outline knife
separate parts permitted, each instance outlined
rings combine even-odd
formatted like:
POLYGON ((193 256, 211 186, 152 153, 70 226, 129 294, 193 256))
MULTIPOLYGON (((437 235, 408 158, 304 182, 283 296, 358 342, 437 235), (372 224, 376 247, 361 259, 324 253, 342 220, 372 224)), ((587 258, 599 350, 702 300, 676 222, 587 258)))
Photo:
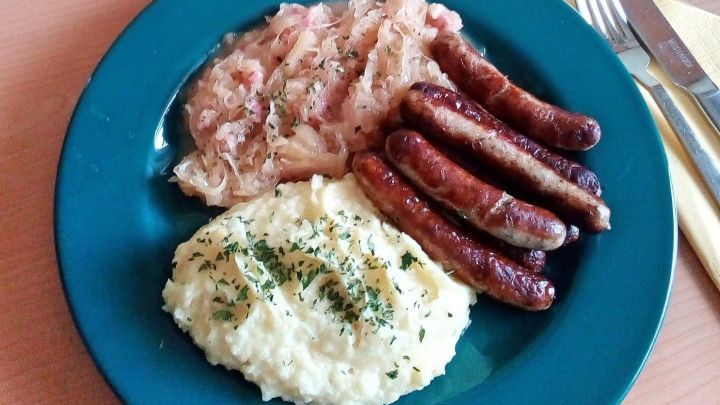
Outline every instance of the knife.
POLYGON ((646 48, 651 52, 662 68, 674 83, 692 93, 716 129, 720 134, 720 91, 708 76, 652 0, 620 0, 622 4, 631 27, 637 34, 646 48))

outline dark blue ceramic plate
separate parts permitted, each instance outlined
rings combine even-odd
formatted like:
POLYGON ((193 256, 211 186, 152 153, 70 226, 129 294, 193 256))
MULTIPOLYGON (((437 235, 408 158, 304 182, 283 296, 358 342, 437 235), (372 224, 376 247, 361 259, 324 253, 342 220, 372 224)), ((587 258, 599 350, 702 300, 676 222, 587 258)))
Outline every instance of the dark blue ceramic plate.
MULTIPOLYGON (((464 34, 486 49, 490 58, 516 82, 556 104, 594 116, 601 124, 604 136, 598 146, 580 158, 603 179, 604 197, 613 211, 612 230, 599 236, 583 236, 582 241, 552 258, 550 273, 557 285, 558 299, 552 309, 541 313, 524 313, 482 298, 472 311, 472 325, 460 341, 447 373, 423 390, 402 398, 400 403, 611 403, 621 401, 637 376, 651 348, 663 318, 672 277, 676 245, 676 224, 666 159, 653 122, 632 80, 608 46, 561 1, 494 0, 470 1, 455 0, 445 2, 464 17, 464 34)), ((259 390, 237 373, 209 365, 202 354, 161 309, 161 291, 169 275, 174 249, 214 214, 167 181, 188 137, 179 121, 177 93, 227 32, 244 30, 277 10, 278 0, 239 1, 159 0, 143 11, 118 39, 97 68, 78 105, 68 131, 58 175, 56 197, 56 244, 67 298, 83 338, 99 368, 120 397, 131 403, 190 403, 261 402, 259 390)))

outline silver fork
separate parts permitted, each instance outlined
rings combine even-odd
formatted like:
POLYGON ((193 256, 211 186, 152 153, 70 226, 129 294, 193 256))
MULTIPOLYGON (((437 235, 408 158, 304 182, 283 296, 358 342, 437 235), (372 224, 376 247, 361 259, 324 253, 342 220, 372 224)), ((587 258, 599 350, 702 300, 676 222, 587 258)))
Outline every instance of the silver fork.
POLYGON ((604 38, 608 41, 632 76, 641 83, 650 93, 665 117, 668 121, 697 168, 718 205, 720 205, 720 173, 713 163, 710 157, 703 149, 698 141, 697 136, 661 84, 652 76, 647 71, 650 61, 650 56, 640 45, 627 23, 627 18, 618 0, 576 0, 578 11, 587 22, 604 38))

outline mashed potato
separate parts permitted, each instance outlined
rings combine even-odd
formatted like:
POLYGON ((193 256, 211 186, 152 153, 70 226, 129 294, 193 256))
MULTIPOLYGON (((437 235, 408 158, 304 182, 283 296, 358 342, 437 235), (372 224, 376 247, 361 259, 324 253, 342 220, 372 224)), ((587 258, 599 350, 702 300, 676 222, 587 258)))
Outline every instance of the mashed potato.
POLYGON ((475 300, 475 292, 450 277, 424 253, 416 242, 379 218, 375 209, 359 188, 351 173, 340 180, 331 180, 315 175, 310 182, 284 184, 254 200, 237 205, 199 230, 191 239, 178 247, 173 264, 174 271, 163 292, 165 309, 205 352, 210 362, 241 371, 246 379, 259 385, 264 400, 278 397, 299 403, 388 403, 397 400, 399 396, 428 385, 433 378, 444 373, 446 364, 454 357, 456 343, 469 322, 469 307, 475 300))

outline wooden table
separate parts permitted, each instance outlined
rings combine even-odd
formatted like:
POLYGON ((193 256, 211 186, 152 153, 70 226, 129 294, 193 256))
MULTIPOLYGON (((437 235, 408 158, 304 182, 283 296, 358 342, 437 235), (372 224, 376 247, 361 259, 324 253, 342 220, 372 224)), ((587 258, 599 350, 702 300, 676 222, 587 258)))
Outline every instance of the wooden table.
MULTIPOLYGON (((119 402, 94 366, 73 325, 60 285, 53 241, 53 193, 57 163, 67 123, 78 97, 92 70, 111 42, 148 0, 32 0, 24 1, 0 0, 0 153, 0 248, 0 403, 114 403, 119 402)), ((675 280, 669 310, 658 342, 643 373, 627 399, 627 403, 720 403, 720 297, 685 240, 681 237, 675 280)), ((718 0, 694 0, 710 8, 720 9, 718 0)))

